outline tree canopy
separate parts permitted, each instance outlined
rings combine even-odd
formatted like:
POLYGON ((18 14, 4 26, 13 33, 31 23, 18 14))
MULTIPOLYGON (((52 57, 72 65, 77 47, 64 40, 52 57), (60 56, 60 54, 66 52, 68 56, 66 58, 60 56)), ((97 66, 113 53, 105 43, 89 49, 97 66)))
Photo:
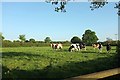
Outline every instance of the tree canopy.
POLYGON ((5 38, 0 31, 0 40, 4 40, 5 38))
POLYGON ((35 39, 31 38, 30 40, 29 38, 29 42, 31 42, 35 43, 35 39))
POLYGON ((19 40, 20 38, 21 42, 25 42, 26 38, 25 39, 25 35, 19 35, 19 40))
POLYGON ((95 32, 88 29, 89 30, 86 30, 84 34, 82 36, 82 41, 88 45, 92 45, 90 44, 95 43, 98 41, 98 37, 97 37, 95 32))
POLYGON ((81 39, 79 37, 75 36, 71 39, 71 43, 80 43, 81 41, 81 39))
POLYGON ((43 40, 47 43, 51 42, 51 41, 50 37, 47 37, 43 40))

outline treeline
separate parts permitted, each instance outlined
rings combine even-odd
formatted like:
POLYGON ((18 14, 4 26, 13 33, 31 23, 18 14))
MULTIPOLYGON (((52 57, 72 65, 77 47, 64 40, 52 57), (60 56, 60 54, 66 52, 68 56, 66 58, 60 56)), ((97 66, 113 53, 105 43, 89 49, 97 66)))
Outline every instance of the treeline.
MULTIPOLYGON (((118 41, 113 41, 109 42, 111 46, 117 46, 118 45, 118 41)), ((103 42, 99 42, 104 46, 106 46, 108 42, 109 41, 105 41, 103 42)), ((120 42, 120 41, 119 40, 119 42, 120 42)))
MULTIPOLYGON (((3 42, 2 40, 2 47, 41 47, 50 46, 51 43, 62 43, 64 47, 65 46, 70 46, 71 42, 67 41, 55 41, 48 43, 47 43, 43 41, 29 42, 16 42, 12 41, 14 42, 8 40, 4 40, 3 42)), ((117 46, 117 42, 115 41, 111 41, 111 46, 117 46)), ((103 42, 99 42, 102 43, 103 46, 106 46, 107 42, 108 41, 103 42)), ((86 46, 90 46, 92 45, 88 45, 86 46)))
POLYGON ((8 40, 4 40, 3 42, 2 40, 2 47, 41 47, 50 46, 51 43, 62 43, 64 47, 65 46, 69 46, 70 44, 70 42, 68 41, 58 41, 47 43, 43 41, 39 41, 31 42, 17 42, 19 41, 15 42, 13 40, 13 42, 8 40))
MULTIPOLYGON (((85 31, 81 38, 78 36, 73 36, 70 41, 55 41, 51 40, 51 38, 50 37, 46 37, 43 41, 37 41, 33 38, 28 39, 30 40, 26 39, 25 35, 19 35, 19 40, 9 41, 11 40, 5 40, 5 38, 2 34, 1 32, 0 35, 0 41, 1 39, 0 43, 1 42, 3 43, 1 44, 0 45, 2 45, 2 47, 33 47, 31 46, 39 47, 46 46, 50 46, 51 43, 62 43, 64 47, 65 46, 70 46, 71 43, 76 44, 74 43, 79 43, 83 42, 84 43, 88 46, 90 46, 94 43, 98 43, 99 38, 97 36, 95 32, 96 31, 88 30, 90 29, 86 30, 85 31)), ((108 43, 112 44, 110 45, 112 46, 116 46, 117 44, 117 40, 115 41, 110 38, 106 38, 106 41, 102 42, 99 42, 104 46, 108 43)))

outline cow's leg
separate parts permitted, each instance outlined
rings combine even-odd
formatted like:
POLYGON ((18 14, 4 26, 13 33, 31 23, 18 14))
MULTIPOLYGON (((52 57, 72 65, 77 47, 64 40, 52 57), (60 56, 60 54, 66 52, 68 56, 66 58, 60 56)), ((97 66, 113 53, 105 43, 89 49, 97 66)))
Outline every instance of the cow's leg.
POLYGON ((72 49, 71 47, 70 52, 73 52, 73 48, 72 49))
POLYGON ((72 52, 72 47, 69 47, 68 51, 69 49, 69 52, 72 52))
POLYGON ((75 51, 78 51, 78 48, 75 48, 75 51))
POLYGON ((110 53, 110 50, 108 50, 108 53, 110 53))
POLYGON ((80 47, 76 48, 79 50, 77 51, 80 51, 80 47))
POLYGON ((59 49, 62 50, 62 47, 60 45, 59 49))

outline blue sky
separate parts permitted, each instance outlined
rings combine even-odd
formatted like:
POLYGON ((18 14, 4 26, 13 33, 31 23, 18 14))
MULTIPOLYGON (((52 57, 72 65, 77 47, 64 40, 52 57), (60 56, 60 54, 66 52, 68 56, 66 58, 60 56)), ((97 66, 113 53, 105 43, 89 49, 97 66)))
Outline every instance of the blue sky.
POLYGON ((61 41, 70 40, 73 36, 77 36, 81 38, 85 30, 89 29, 96 32, 97 37, 98 35, 99 41, 105 41, 107 37, 109 37, 113 39, 116 39, 115 34, 119 33, 118 32, 118 20, 117 11, 118 10, 114 9, 115 3, 110 3, 106 5, 102 8, 97 10, 91 11, 89 7, 90 5, 90 3, 86 2, 71 2, 66 5, 66 9, 67 11, 66 13, 56 12, 54 10, 54 5, 49 4, 51 3, 39 2, 3 2, 2 5, 2 32, 6 39, 13 40, 18 40, 19 35, 24 34, 26 35, 26 39, 35 38, 33 39, 39 40, 43 40, 48 36, 54 41, 61 41))

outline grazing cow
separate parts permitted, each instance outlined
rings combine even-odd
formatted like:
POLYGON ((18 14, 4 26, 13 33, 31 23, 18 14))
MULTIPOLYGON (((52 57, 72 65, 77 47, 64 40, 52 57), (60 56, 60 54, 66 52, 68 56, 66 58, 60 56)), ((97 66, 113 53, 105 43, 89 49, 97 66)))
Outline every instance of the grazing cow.
POLYGON ((94 52, 96 48, 100 51, 98 52, 102 52, 102 47, 103 47, 101 43, 94 43, 96 44, 92 44, 93 49, 94 47, 94 52))
POLYGON ((98 43, 94 43, 93 45, 92 43, 92 47, 94 48, 94 50, 99 47, 99 44, 98 43))
POLYGON ((86 51, 86 48, 85 43, 78 43, 74 44, 70 44, 72 45, 70 46, 69 49, 70 52, 75 51, 80 51, 83 47, 86 51))
POLYGON ((70 52, 74 51, 78 51, 80 48, 79 49, 79 44, 71 44, 70 48, 69 46, 69 50, 70 52))
POLYGON ((70 51, 68 52, 71 52, 75 50, 75 49, 74 45, 71 45, 68 50, 70 51))
POLYGON ((107 52, 109 53, 111 49, 110 43, 107 43, 106 48, 107 52))
POLYGON ((55 49, 55 45, 57 44, 52 43, 51 46, 52 49, 55 49))
POLYGON ((54 44, 56 43, 52 43, 51 46, 53 49, 57 50, 58 49, 62 49, 62 44, 60 43, 54 44))

